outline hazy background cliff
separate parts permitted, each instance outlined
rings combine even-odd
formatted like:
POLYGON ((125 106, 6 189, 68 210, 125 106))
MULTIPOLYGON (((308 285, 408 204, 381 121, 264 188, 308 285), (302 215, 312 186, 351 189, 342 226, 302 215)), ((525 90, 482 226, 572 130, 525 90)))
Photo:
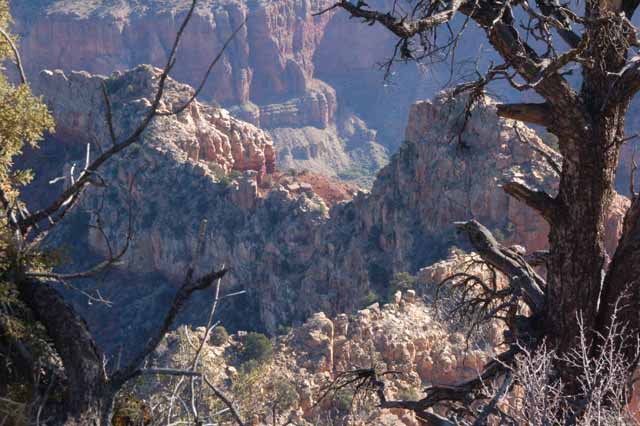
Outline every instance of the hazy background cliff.
MULTIPOLYGON (((419 69, 416 65, 397 64, 387 80, 380 64, 392 54, 394 43, 388 33, 380 28, 357 25, 343 14, 328 13, 317 17, 312 15, 332 4, 330 0, 222 0, 202 3, 185 33, 173 77, 177 80, 197 87, 210 61, 233 31, 246 19, 246 25, 233 40, 205 85, 201 99, 223 105, 237 116, 266 130, 274 138, 280 169, 307 170, 371 185, 374 173, 382 167, 401 142, 410 106, 414 100, 430 97, 442 88, 450 77, 444 64, 419 69)), ((16 23, 15 32, 21 36, 21 48, 28 74, 34 78, 43 69, 60 69, 68 72, 81 70, 106 75, 116 70, 125 70, 141 64, 164 65, 168 48, 186 10, 187 3, 175 0, 145 1, 16 0, 10 2, 16 23)))

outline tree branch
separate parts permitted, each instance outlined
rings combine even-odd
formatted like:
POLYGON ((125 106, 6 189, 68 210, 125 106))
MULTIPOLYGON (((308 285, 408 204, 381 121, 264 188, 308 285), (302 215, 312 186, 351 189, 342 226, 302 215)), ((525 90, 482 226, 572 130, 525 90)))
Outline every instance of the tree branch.
POLYGON ((377 22, 383 25, 401 39, 408 39, 419 33, 423 32, 439 25, 450 21, 466 0, 452 0, 450 7, 446 10, 424 18, 416 20, 399 19, 387 13, 383 13, 373 10, 363 10, 364 2, 355 5, 347 0, 341 0, 338 5, 350 13, 352 17, 357 17, 362 18, 367 22, 377 22))
POLYGON ((544 191, 532 189, 523 182, 513 181, 503 185, 502 188, 505 192, 535 210, 549 223, 553 223, 553 218, 556 208, 556 201, 544 191))
POLYGON ((128 365, 115 372, 110 380, 113 387, 117 389, 133 377, 137 375, 140 368, 144 361, 157 347, 172 325, 176 317, 193 293, 208 288, 217 280, 221 278, 227 273, 228 269, 223 269, 219 271, 214 271, 194 281, 192 279, 192 270, 188 272, 184 283, 177 292, 161 326, 148 341, 145 346, 132 360, 128 365))
POLYGON ((621 97, 628 97, 629 99, 640 90, 640 56, 635 56, 630 59, 625 67, 621 70, 619 79, 616 83, 616 85, 618 96, 612 96, 612 99, 618 99, 621 97))
POLYGON ((515 103, 511 104, 497 104, 497 115, 501 117, 548 127, 552 124, 551 118, 552 110, 547 103, 515 103))
POLYGON ((228 407, 231 412, 234 419, 239 426, 246 426, 241 417, 239 413, 234 405, 224 393, 209 381, 206 375, 201 375, 205 383, 224 404, 228 407))
POLYGON ((67 188, 56 200, 47 207, 19 221, 21 230, 25 233, 31 227, 55 214, 57 211, 78 199, 78 196, 90 182, 92 174, 97 171, 99 167, 112 157, 127 148, 139 139, 157 113, 164 91, 169 74, 175 65, 177 52, 183 33, 193 14, 197 0, 192 0, 191 6, 177 33, 166 64, 159 78, 158 89, 154 99, 149 110, 137 128, 122 142, 114 145, 102 154, 87 167, 83 171, 78 180, 67 188))
POLYGON ((178 376, 199 377, 203 375, 199 372, 190 370, 183 370, 163 368, 146 368, 144 369, 140 369, 136 371, 136 376, 149 375, 157 375, 178 376))
POLYGON ((520 130, 516 127, 513 128, 520 142, 527 145, 546 160, 547 164, 551 167, 558 176, 561 176, 562 167, 561 166, 562 158, 561 154, 557 152, 547 145, 543 143, 541 146, 526 138, 521 135, 520 130))
MULTIPOLYGON (((575 48, 579 45, 581 37, 572 30, 571 31, 570 22, 564 8, 557 3, 551 2, 547 0, 536 0, 536 3, 545 18, 547 18, 546 22, 552 19, 555 21, 554 26, 563 40, 572 48, 575 48)), ((530 13, 534 13, 523 1, 523 7, 530 13)))
POLYGON ((545 305, 545 299, 543 291, 544 281, 527 263, 522 256, 510 249, 505 247, 498 243, 488 229, 476 221, 472 220, 467 222, 456 222, 459 231, 466 235, 473 247, 483 260, 505 274, 509 279, 512 288, 521 292, 524 301, 532 310, 534 315, 541 313, 545 305))
POLYGON ((17 47, 7 32, 0 27, 0 34, 5 40, 9 45, 14 55, 15 60, 15 64, 19 72, 20 80, 22 84, 28 84, 28 82, 22 63, 18 48, 17 47))
POLYGON ((387 401, 384 392, 384 382, 376 379, 374 383, 378 388, 377 392, 381 408, 392 409, 399 408, 414 411, 418 417, 424 418, 430 424, 434 425, 457 426, 456 422, 438 415, 432 416, 428 409, 434 407, 443 402, 455 402, 467 407, 474 401, 474 395, 479 399, 488 399, 486 395, 476 395, 479 391, 481 393, 487 383, 498 378, 509 371, 509 367, 515 362, 515 356, 522 350, 516 347, 512 347, 498 356, 488 364, 478 378, 452 386, 436 386, 425 389, 427 396, 419 401, 391 400, 387 401))
POLYGON ((214 58, 210 64, 204 76, 199 85, 192 95, 184 104, 173 111, 169 112, 161 112, 157 115, 163 116, 176 115, 180 113, 186 109, 197 97, 203 89, 206 82, 213 68, 219 61, 229 45, 242 28, 246 25, 247 20, 245 19, 232 33, 226 40, 222 47, 218 53, 214 58))
POLYGON ((473 426, 484 426, 488 424, 488 420, 490 415, 496 410, 497 406, 505 396, 511 389, 513 382, 513 377, 511 372, 507 371, 503 380, 503 382, 493 398, 492 399, 489 404, 486 405, 483 410, 473 424, 473 426))

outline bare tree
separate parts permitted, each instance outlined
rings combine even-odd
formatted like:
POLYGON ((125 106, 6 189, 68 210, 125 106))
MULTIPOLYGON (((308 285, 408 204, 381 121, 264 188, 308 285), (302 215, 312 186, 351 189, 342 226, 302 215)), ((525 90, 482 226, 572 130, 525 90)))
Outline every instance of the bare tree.
MULTIPOLYGON (((39 251, 44 238, 51 229, 55 228, 78 203, 82 195, 89 187, 102 184, 99 169, 110 160, 141 140, 142 135, 154 118, 160 115, 179 114, 197 97, 212 69, 222 56, 223 52, 242 27, 244 22, 230 35, 222 49, 212 61, 201 83, 184 105, 169 113, 158 111, 169 76, 176 62, 176 57, 183 34, 194 13, 198 0, 192 0, 169 52, 167 62, 159 76, 154 98, 137 127, 128 135, 116 135, 112 119, 112 107, 105 87, 103 93, 106 110, 106 119, 112 144, 92 160, 91 151, 87 148, 86 163, 77 176, 72 169, 68 177, 70 184, 52 203, 40 210, 30 214, 22 202, 10 202, 9 196, 0 190, 0 201, 7 226, 11 233, 11 259, 5 259, 9 266, 2 276, 15 284, 21 301, 28 307, 37 321, 42 324, 62 367, 59 377, 53 372, 55 365, 45 370, 50 377, 46 386, 35 386, 36 392, 30 415, 35 424, 59 425, 106 425, 110 423, 115 395, 130 379, 146 374, 161 374, 194 376, 194 368, 185 371, 161 370, 146 371, 143 366, 146 359, 155 349, 193 293, 207 289, 224 276, 227 271, 214 269, 196 277, 192 266, 186 271, 184 281, 177 291, 161 324, 127 364, 111 372, 107 372, 105 356, 97 345, 85 322, 65 300, 58 289, 51 282, 65 283, 73 279, 87 277, 113 265, 127 250, 131 236, 130 232, 120 250, 114 251, 109 246, 109 257, 88 270, 66 274, 50 273, 32 269, 27 259, 31 253, 39 251)), ((24 371, 42 371, 38 361, 25 350, 21 351, 24 371)), ((22 83, 27 84, 18 50, 4 30, 0 34, 11 43, 22 83)))
MULTIPOLYGON (((460 231, 466 236, 484 261, 509 278, 509 298, 501 294, 501 311, 508 326, 512 346, 489 365, 479 379, 455 387, 429 389, 425 398, 419 401, 385 401, 381 394, 381 406, 411 409, 430 424, 452 424, 454 418, 474 417, 479 425, 488 421, 474 409, 470 401, 492 399, 482 392, 482 384, 491 378, 505 377, 522 346, 533 352, 543 341, 559 355, 553 363, 563 384, 563 391, 576 411, 581 399, 577 368, 565 358, 580 344, 581 326, 589 360, 599 359, 606 348, 601 336, 607 336, 617 301, 621 299, 617 318, 624 332, 618 336, 619 342, 634 342, 640 334, 640 270, 640 198, 633 192, 631 206, 626 215, 622 237, 611 262, 607 264, 604 243, 604 221, 614 195, 614 180, 622 146, 632 138, 625 135, 625 121, 630 103, 640 88, 640 64, 638 31, 631 20, 640 2, 636 0, 591 0, 561 2, 550 0, 389 0, 387 10, 376 10, 363 1, 340 0, 324 12, 340 9, 365 23, 381 25, 398 38, 393 60, 449 59, 460 41, 460 33, 473 24, 482 31, 503 63, 490 65, 476 81, 458 87, 454 94, 470 91, 470 111, 474 99, 496 80, 505 81, 518 91, 535 93, 541 102, 498 104, 498 114, 503 117, 542 126, 557 137, 561 157, 559 190, 555 196, 515 181, 504 185, 504 190, 536 211, 550 224, 549 251, 545 256, 546 277, 539 276, 522 256, 498 243, 486 228, 474 221, 459 224, 460 231), (427 410, 438 406, 448 408, 445 418, 427 410), (566 76, 579 69, 580 81, 574 85, 566 76)), ((638 360, 634 345, 618 344, 627 366, 626 377, 629 382, 638 360)), ((494 405, 485 404, 494 413, 498 412, 494 405)))

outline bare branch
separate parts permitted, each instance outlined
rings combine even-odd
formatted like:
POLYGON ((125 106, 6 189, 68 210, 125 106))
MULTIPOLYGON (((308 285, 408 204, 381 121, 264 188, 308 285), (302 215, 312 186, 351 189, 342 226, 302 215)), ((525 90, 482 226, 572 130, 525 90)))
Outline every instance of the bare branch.
MULTIPOLYGON (((581 101, 570 85, 557 71, 569 62, 576 59, 581 50, 575 49, 554 61, 550 61, 539 57, 531 46, 521 39, 514 25, 510 2, 492 2, 476 0, 452 1, 450 8, 445 11, 413 21, 404 17, 396 17, 391 14, 372 10, 364 9, 362 4, 355 5, 345 0, 341 0, 338 5, 349 12, 354 17, 359 17, 370 23, 378 22, 401 39, 407 39, 446 22, 458 11, 476 21, 480 27, 484 28, 491 43, 497 51, 513 69, 515 69, 526 82, 547 101, 551 108, 571 113, 573 122, 586 123, 586 115, 583 110, 581 101)), ((552 115, 555 124, 556 116, 552 115)))
POLYGON ((512 104, 497 104, 497 115, 501 117, 548 127, 552 124, 551 117, 552 110, 547 103, 516 103, 512 104))
POLYGON ((580 42, 580 36, 573 31, 570 26, 570 21, 567 16, 565 9, 556 3, 545 0, 535 0, 543 15, 536 13, 529 5, 526 0, 521 3, 523 8, 529 15, 539 19, 553 26, 564 41, 572 48, 576 48, 580 42))
POLYGON ((246 426, 241 417, 239 413, 234 405, 224 393, 209 381, 206 375, 202 375, 203 380, 206 384, 223 403, 228 407, 232 414, 238 426, 246 426))
POLYGON ((350 13, 352 17, 357 17, 362 18, 369 23, 378 22, 386 27, 396 35, 403 39, 408 39, 419 33, 430 29, 441 24, 449 22, 460 8, 465 0, 452 0, 450 7, 446 10, 428 17, 414 21, 396 18, 391 15, 372 10, 363 10, 364 2, 355 5, 347 0, 341 0, 338 5, 350 13))
POLYGON ((500 387, 490 402, 490 403, 485 406, 483 410, 473 424, 473 426, 483 426, 488 424, 489 416, 496 410, 497 406, 511 389, 513 382, 513 377, 511 372, 507 371, 500 387))
MULTIPOLYGON (((452 386, 436 386, 425 389, 427 396, 419 401, 391 400, 387 401, 384 392, 384 382, 373 375, 371 381, 377 388, 377 394, 380 401, 380 408, 395 409, 399 408, 414 411, 418 417, 426 420, 427 424, 438 425, 457 426, 456 422, 428 411, 431 408, 437 407, 443 403, 450 402, 459 404, 466 409, 475 401, 490 398, 483 392, 485 383, 495 380, 507 373, 516 360, 516 355, 521 351, 516 346, 499 355, 485 366, 485 370, 475 379, 452 386)), ((506 384, 510 385, 509 381, 505 380, 506 384)))
POLYGON ((103 97, 105 105, 105 117, 111 140, 113 146, 117 145, 117 140, 114 129, 112 118, 112 108, 111 103, 109 98, 105 81, 103 80, 101 83, 103 97))
POLYGON ((525 259, 531 266, 535 267, 540 266, 544 266, 548 262, 549 258, 549 251, 545 250, 541 251, 536 251, 532 253, 525 254, 525 259))
POLYGON ((200 372, 188 370, 169 369, 161 368, 144 368, 146 369, 141 369, 137 371, 137 375, 155 375, 178 376, 201 377, 202 375, 200 372))
POLYGON ((538 212, 549 223, 553 222, 553 217, 556 210, 556 203, 555 199, 548 195, 545 191, 532 189, 523 182, 513 181, 503 185, 502 187, 505 192, 538 212))
POLYGON ((112 384, 117 388, 136 375, 143 362, 156 348, 166 333, 168 332, 176 317, 192 294, 197 291, 203 290, 209 287, 217 280, 221 278, 227 273, 228 269, 223 269, 218 271, 213 271, 194 281, 192 280, 191 273, 188 273, 184 283, 175 295, 171 306, 163 321, 162 325, 149 340, 145 346, 132 360, 128 365, 114 373, 111 379, 112 384))
POLYGON ((498 243, 488 229, 473 219, 472 221, 455 223, 459 230, 464 233, 474 248, 485 261, 509 277, 511 286, 522 292, 523 299, 532 310, 534 315, 543 311, 545 303, 545 299, 543 291, 544 281, 526 262, 522 256, 510 249, 505 247, 498 243))
POLYGON ((113 252, 100 223, 100 217, 98 214, 98 228, 107 242, 109 253, 108 258, 92 267, 81 272, 67 273, 64 274, 51 272, 26 272, 27 277, 58 281, 64 283, 70 280, 88 278, 100 273, 117 264, 124 257, 130 246, 133 236, 133 204, 132 193, 136 178, 140 170, 134 174, 129 183, 128 194, 128 218, 127 233, 123 245, 115 256, 113 252))
POLYGON ((18 48, 17 47, 9 35, 4 29, 0 28, 0 34, 5 40, 9 45, 14 55, 15 60, 15 64, 19 72, 20 80, 22 84, 28 84, 27 78, 24 70, 18 48))
POLYGON ((210 64, 204 76, 199 85, 191 97, 183 105, 179 107, 175 110, 170 112, 161 112, 157 114, 161 116, 175 115, 180 113, 186 109, 197 97, 203 89, 206 82, 213 68, 218 62, 227 48, 242 28, 246 25, 247 19, 245 19, 232 33, 226 40, 222 47, 218 53, 214 58, 210 64))
POLYGON ((557 152, 549 147, 545 144, 543 144, 543 147, 539 146, 528 139, 523 137, 518 127, 514 127, 514 130, 520 142, 526 144, 538 154, 544 158, 548 164, 559 177, 560 177, 562 168, 557 160, 562 161, 562 156, 557 152))
POLYGON ((177 51, 184 31, 192 16, 198 0, 192 0, 191 6, 177 33, 165 67, 162 72, 159 79, 157 92, 149 110, 138 126, 124 141, 114 145, 109 149, 103 153, 86 168, 79 179, 71 185, 52 203, 47 207, 21 220, 20 221, 20 227, 24 232, 34 225, 52 216, 62 208, 69 204, 73 205, 78 198, 78 196, 90 182, 91 176, 101 166, 108 160, 134 143, 137 142, 152 120, 157 114, 168 77, 175 64, 177 51))
POLYGON ((621 71, 619 75, 619 79, 616 84, 617 90, 620 96, 631 97, 640 90, 640 56, 635 56, 630 59, 625 67, 621 71))

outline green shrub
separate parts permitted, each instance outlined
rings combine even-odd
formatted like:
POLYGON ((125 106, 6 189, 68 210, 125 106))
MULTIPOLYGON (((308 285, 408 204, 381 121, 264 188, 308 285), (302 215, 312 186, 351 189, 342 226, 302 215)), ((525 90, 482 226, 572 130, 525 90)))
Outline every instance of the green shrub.
POLYGON ((405 291, 411 289, 415 289, 417 282, 417 277, 409 273, 405 272, 401 272, 395 274, 390 282, 387 291, 386 303, 392 301, 395 293, 400 290, 401 291, 405 291))
POLYGON ((272 381, 265 386, 267 392, 273 396, 273 401, 278 410, 282 411, 291 407, 300 399, 295 386, 291 382, 284 378, 280 377, 274 377, 272 381))
POLYGON ((379 301, 380 300, 380 296, 373 290, 369 290, 369 291, 363 298, 362 303, 363 307, 367 307, 379 301))
POLYGON ((289 334, 292 330, 292 327, 289 325, 279 325, 277 329, 277 335, 281 336, 285 336, 289 334))
POLYGON ((333 407, 342 415, 350 414, 353 404, 353 390, 349 388, 342 388, 335 393, 332 403, 333 407))
POLYGON ((246 336, 241 354, 240 355, 240 359, 243 364, 249 361, 255 361, 259 363, 264 363, 273 357, 273 343, 263 334, 254 332, 250 332, 246 336))
POLYGON ((229 338, 229 334, 223 326, 215 327, 211 334, 210 339, 211 344, 216 345, 214 346, 219 346, 223 345, 227 343, 229 338))
POLYGON ((396 397, 400 400, 412 401, 416 401, 420 399, 420 395, 418 391, 414 388, 410 387, 406 388, 401 388, 398 393, 398 397, 396 397))

